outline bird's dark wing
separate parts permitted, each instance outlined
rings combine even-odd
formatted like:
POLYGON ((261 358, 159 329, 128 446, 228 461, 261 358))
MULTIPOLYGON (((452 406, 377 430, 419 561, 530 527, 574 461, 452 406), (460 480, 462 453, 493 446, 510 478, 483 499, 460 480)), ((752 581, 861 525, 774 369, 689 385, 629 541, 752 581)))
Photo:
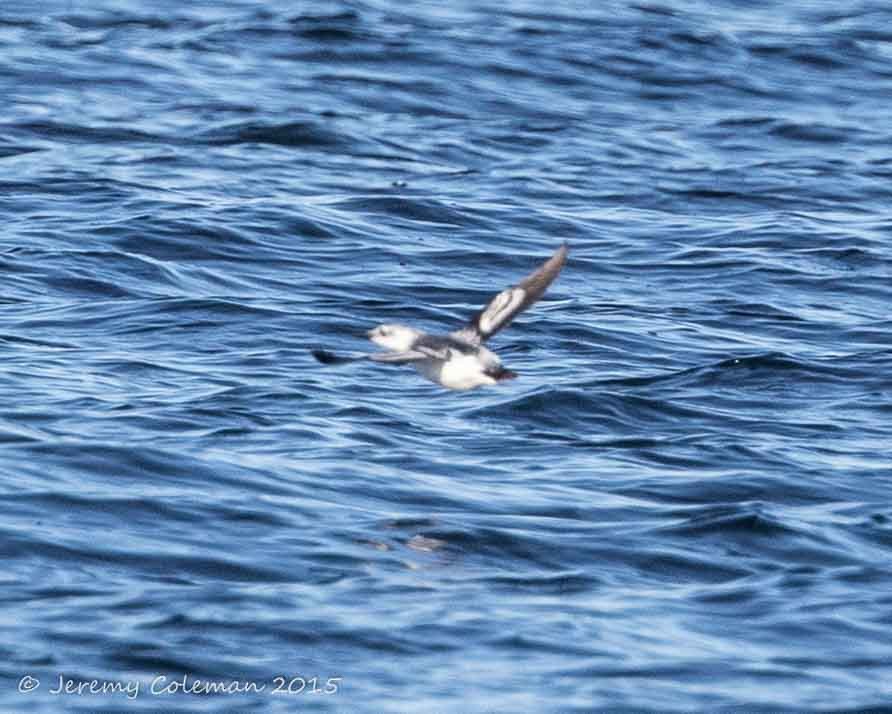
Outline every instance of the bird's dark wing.
POLYGON ((386 363, 393 363, 397 364, 413 362, 430 358, 423 351, 413 350, 398 352, 381 352, 369 354, 367 358, 372 361, 386 363))
POLYGON ((481 344, 507 325, 521 312, 537 301, 544 293, 560 272, 566 260, 569 247, 565 242, 555 253, 536 270, 527 276, 517 284, 500 292, 461 329, 451 333, 452 337, 474 345, 481 344))
POLYGON ((365 360, 386 363, 404 363, 427 359, 429 356, 421 352, 412 350, 401 352, 382 352, 367 354, 338 355, 327 350, 315 349, 311 351, 313 355, 320 363, 331 365, 336 364, 343 364, 365 360))
POLYGON ((448 360, 450 357, 450 348, 459 346, 450 338, 432 335, 424 335, 414 342, 412 349, 414 351, 421 352, 429 358, 441 360, 448 360))

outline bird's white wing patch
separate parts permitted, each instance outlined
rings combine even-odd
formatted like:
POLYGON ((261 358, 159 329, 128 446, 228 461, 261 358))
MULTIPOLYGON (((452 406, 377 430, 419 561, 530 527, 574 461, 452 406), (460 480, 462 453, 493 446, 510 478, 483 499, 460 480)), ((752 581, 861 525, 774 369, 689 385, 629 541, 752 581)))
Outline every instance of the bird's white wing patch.
POLYGON ((479 331, 485 335, 498 331, 499 327, 512 318, 524 301, 526 294, 522 288, 512 287, 501 292, 492 300, 479 317, 477 323, 479 331))
POLYGON ((568 247, 565 242, 552 256, 518 283, 499 293, 463 327, 451 333, 453 338, 471 345, 480 345, 506 326, 521 312, 537 301, 544 293, 560 272, 566 260, 568 247))

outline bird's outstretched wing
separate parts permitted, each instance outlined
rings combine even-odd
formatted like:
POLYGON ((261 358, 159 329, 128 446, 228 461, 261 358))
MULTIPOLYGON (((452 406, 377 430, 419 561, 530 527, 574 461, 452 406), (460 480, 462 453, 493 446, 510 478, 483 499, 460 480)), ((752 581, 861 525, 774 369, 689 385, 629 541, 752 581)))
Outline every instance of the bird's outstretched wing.
POLYGON ((511 322, 517 315, 537 301, 544 293, 560 272, 565 262, 569 247, 565 242, 554 254, 537 269, 515 285, 500 292, 461 329, 451 333, 452 337, 474 345, 480 345, 511 322))
POLYGON ((338 355, 327 350, 317 349, 310 350, 311 351, 316 360, 324 364, 342 364, 357 361, 366 358, 366 355, 359 356, 355 355, 348 356, 338 355))
POLYGON ((442 360, 448 359, 450 354, 448 346, 439 344, 436 338, 431 338, 420 338, 409 350, 396 352, 380 352, 368 354, 368 359, 379 362, 394 363, 405 363, 429 359, 442 360))
POLYGON ((327 350, 315 349, 311 351, 316 360, 324 364, 332 365, 349 363, 364 360, 369 360, 377 362, 399 364, 428 359, 429 355, 414 350, 399 352, 383 352, 364 354, 338 355, 327 350))
POLYGON ((420 351, 413 350, 398 352, 381 352, 369 354, 368 359, 378 362, 399 364, 428 359, 428 355, 420 351))

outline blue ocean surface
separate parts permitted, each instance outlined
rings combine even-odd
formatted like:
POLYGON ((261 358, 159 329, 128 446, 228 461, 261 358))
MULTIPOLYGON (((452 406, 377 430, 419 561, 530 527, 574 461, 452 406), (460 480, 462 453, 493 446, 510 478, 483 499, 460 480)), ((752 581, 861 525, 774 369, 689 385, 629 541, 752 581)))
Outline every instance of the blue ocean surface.
POLYGON ((889 712, 892 698, 892 5, 876 2, 692 0, 455 2, 196 0, 20 0, 0 5, 0 553, 1 712, 347 712, 364 714, 522 712, 889 712), (317 363, 312 348, 344 353, 372 349, 364 333, 381 322, 406 322, 434 332, 456 329, 496 292, 533 270, 565 240, 571 248, 568 263, 545 297, 490 343, 519 379, 470 392, 445 391, 406 366, 317 363))

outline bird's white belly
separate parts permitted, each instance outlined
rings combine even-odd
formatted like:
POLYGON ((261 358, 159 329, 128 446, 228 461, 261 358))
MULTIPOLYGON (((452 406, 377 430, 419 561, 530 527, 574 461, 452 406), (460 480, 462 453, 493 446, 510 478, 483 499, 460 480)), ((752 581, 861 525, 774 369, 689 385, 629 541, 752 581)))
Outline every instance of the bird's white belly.
POLYGON ((442 362, 431 360, 420 361, 415 363, 416 369, 427 378, 451 389, 460 390, 466 390, 481 386, 494 384, 497 380, 484 373, 482 365, 475 355, 461 355, 442 362))

